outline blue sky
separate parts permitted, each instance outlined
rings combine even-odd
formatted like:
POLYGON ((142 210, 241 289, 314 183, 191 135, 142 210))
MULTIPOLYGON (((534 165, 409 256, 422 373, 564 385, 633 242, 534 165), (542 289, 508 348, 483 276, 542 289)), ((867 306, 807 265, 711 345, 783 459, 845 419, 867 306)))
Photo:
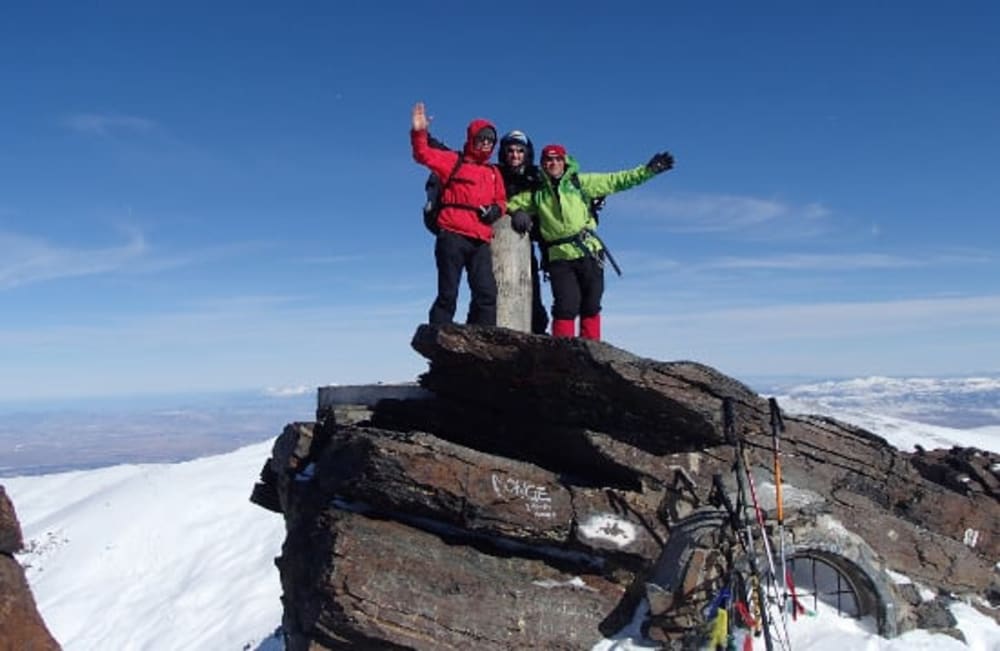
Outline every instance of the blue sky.
POLYGON ((675 153, 677 169, 609 200, 600 229, 626 274, 608 279, 604 308, 605 338, 632 352, 662 360, 695 359, 736 376, 956 375, 1000 371, 997 159, 1000 138, 1000 9, 990 2, 699 3, 662 1, 626 3, 300 2, 278 3, 38 2, 0 8, 0 396, 13 400, 411 380, 427 366, 408 344, 434 296, 433 244, 419 218, 424 170, 412 161, 408 141, 409 111, 416 100, 426 101, 434 133, 457 145, 474 116, 527 131, 537 144, 562 142, 587 171, 609 171, 641 164, 659 149, 675 153))

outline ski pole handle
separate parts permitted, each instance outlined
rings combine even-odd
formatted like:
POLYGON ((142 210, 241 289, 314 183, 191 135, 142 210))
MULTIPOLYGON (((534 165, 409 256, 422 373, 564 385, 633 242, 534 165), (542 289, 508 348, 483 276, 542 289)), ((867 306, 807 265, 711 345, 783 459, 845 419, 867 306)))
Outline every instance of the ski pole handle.
POLYGON ((774 397, 770 397, 768 402, 769 402, 770 419, 772 431, 776 436, 778 431, 784 431, 785 427, 777 401, 774 397))
POLYGON ((770 420, 772 435, 774 463, 774 474, 776 490, 776 515, 779 525, 783 523, 783 504, 781 471, 779 441, 779 433, 785 429, 778 404, 775 398, 769 398, 770 420))

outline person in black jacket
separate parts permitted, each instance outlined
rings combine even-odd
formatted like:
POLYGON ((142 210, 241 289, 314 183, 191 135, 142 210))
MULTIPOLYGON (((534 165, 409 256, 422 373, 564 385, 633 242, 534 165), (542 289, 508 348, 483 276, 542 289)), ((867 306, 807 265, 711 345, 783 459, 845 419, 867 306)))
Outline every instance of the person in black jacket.
MULTIPOLYGON (((498 155, 499 168, 504 181, 506 193, 509 197, 521 192, 538 189, 541 182, 541 172, 534 162, 534 151, 532 142, 523 131, 514 130, 501 137, 498 155)), ((538 258, 533 244, 531 250, 532 307, 531 330, 533 334, 546 334, 549 318, 541 297, 541 277, 538 258)), ((532 241, 538 241, 538 226, 527 213, 521 213, 512 217, 512 228, 519 233, 530 233, 532 241)))

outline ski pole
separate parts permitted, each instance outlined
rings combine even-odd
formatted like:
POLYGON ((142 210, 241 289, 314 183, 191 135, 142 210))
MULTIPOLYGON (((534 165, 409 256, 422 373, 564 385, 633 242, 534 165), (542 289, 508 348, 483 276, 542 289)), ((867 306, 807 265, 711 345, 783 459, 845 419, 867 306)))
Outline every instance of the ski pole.
POLYGON ((735 447, 735 470, 737 482, 737 500, 742 522, 745 526, 746 545, 749 563, 757 600, 761 605, 761 621, 766 651, 773 651, 773 645, 768 618, 765 606, 766 602, 760 579, 761 575, 754 548, 751 519, 747 517, 747 482, 743 456, 743 448, 741 439, 735 434, 735 423, 732 399, 726 396, 723 401, 723 412, 724 432, 726 439, 735 447))
MULTIPOLYGON (((767 533, 765 519, 759 501, 754 478, 749 468, 749 453, 745 446, 741 448, 744 459, 743 468, 746 475, 758 525, 760 529, 762 544, 767 562, 768 570, 767 584, 774 594, 775 603, 781 608, 782 616, 781 622, 784 635, 784 639, 780 641, 783 648, 790 648, 790 638, 787 627, 787 620, 785 616, 779 583, 779 579, 776 573, 773 554, 767 533)), ((784 576, 780 580, 784 584, 784 576)))
POLYGON ((781 574, 783 586, 782 602, 782 613, 786 612, 789 595, 788 590, 788 584, 789 580, 786 554, 783 509, 783 500, 780 451, 779 443, 780 435, 785 429, 779 406, 775 398, 769 398, 770 422, 772 433, 775 490, 776 500, 776 517, 778 529, 780 564, 782 570, 781 574))

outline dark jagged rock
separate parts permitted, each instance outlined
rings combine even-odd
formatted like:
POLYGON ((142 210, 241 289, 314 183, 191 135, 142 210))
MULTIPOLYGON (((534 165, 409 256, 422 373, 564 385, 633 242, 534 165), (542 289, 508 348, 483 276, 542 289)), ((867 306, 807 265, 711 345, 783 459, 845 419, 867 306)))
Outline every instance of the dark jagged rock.
POLYGON ((923 451, 910 457, 912 462, 923 477, 935 483, 959 493, 970 495, 981 494, 1000 500, 1000 456, 972 448, 956 447, 948 450, 923 451))
MULTIPOLYGON (((603 343, 536 336, 495 328, 420 326, 412 343, 431 363, 420 382, 433 399, 396 398, 368 403, 358 417, 344 418, 345 409, 330 409, 319 423, 292 423, 280 437, 253 493, 256 503, 284 514, 289 533, 280 560, 289 648, 508 648, 513 647, 583 648, 622 625, 642 596, 652 605, 651 637, 686 645, 711 592, 718 588, 731 547, 715 524, 685 538, 691 518, 714 517, 709 497, 715 473, 733 491, 733 446, 726 442, 721 415, 723 399, 733 400, 737 435, 744 439, 765 511, 774 509, 769 403, 739 382, 697 363, 645 360, 603 343), (577 586, 552 602, 541 586, 577 586)), ((1000 553, 1000 501, 997 494, 996 456, 973 450, 905 454, 870 432, 825 417, 786 415, 781 447, 789 553, 824 559, 860 586, 859 603, 885 634, 939 621, 898 595, 884 571, 891 568, 939 591, 994 596, 998 580, 992 563, 1000 553)))
POLYGON ((433 432, 437 437, 481 451, 535 464, 579 478, 600 477, 600 485, 636 489, 647 477, 658 476, 660 456, 648 453, 604 434, 581 427, 547 424, 525 419, 519 413, 509 414, 499 410, 478 408, 469 405, 441 400, 389 400, 379 404, 371 419, 371 424, 380 428, 403 431, 414 430, 433 432), (656 460, 652 463, 636 464, 638 459, 656 460))
POLYGON ((400 513, 427 518, 478 534, 513 539, 521 542, 577 548, 592 553, 610 552, 647 561, 655 560, 667 531, 657 517, 661 497, 608 488, 592 489, 565 484, 559 476, 533 465, 464 448, 422 432, 394 433, 364 427, 334 432, 315 469, 319 487, 332 496, 360 503, 384 513, 400 513))
POLYGON ((356 645, 360 648, 460 648, 493 649, 528 648, 576 649, 592 647, 601 637, 602 624, 624 595, 624 588, 596 574, 565 574, 546 562, 517 555, 490 553, 396 522, 325 508, 312 520, 289 532, 280 563, 286 600, 283 628, 289 636, 289 651, 356 645))
POLYGON ((11 555, 21 550, 23 546, 23 541, 21 529, 14 510, 12 503, 6 494, 4 487, 0 484, 0 553, 11 555))
POLYGON ((49 651, 60 649, 59 645, 48 630, 38 611, 22 568, 12 555, 22 548, 22 533, 12 504, 6 494, 4 487, 0 485, 0 649, 49 651))
POLYGON ((946 605, 938 601, 930 601, 932 602, 922 603, 916 608, 916 614, 918 623, 921 628, 942 629, 948 629, 956 627, 957 622, 953 614, 947 609, 946 605))
POLYGON ((421 385, 442 397, 472 405, 516 411, 521 419, 549 425, 576 426, 601 431, 641 449, 660 454, 698 449, 723 442, 720 419, 722 398, 728 396, 742 401, 755 396, 746 386, 693 362, 655 363, 600 342, 541 337, 498 328, 420 326, 413 340, 413 347, 431 361, 431 371, 421 377, 421 385))

